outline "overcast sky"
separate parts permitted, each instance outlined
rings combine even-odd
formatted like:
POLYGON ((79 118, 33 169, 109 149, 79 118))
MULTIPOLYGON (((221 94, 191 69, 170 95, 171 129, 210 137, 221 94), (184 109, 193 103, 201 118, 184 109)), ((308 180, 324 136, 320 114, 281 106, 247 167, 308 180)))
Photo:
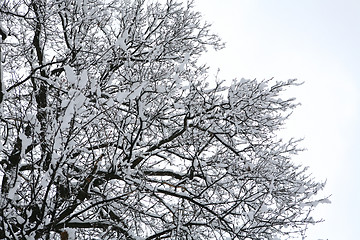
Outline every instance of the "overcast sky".
POLYGON ((296 78, 306 83, 288 92, 303 104, 293 114, 286 128, 286 135, 305 138, 303 144, 308 150, 295 158, 295 160, 309 166, 314 178, 320 181, 327 180, 327 186, 322 195, 331 195, 332 204, 321 205, 314 214, 318 218, 325 218, 325 222, 309 228, 307 239, 358 240, 360 235, 359 221, 360 211, 360 103, 360 0, 354 0, 231 0, 213 1, 205 0, 195 0, 197 8, 203 15, 204 19, 213 24, 213 30, 220 35, 227 44, 225 49, 215 53, 210 51, 204 59, 214 70, 221 68, 220 77, 226 79, 240 78, 261 79, 273 78, 280 80, 296 78))

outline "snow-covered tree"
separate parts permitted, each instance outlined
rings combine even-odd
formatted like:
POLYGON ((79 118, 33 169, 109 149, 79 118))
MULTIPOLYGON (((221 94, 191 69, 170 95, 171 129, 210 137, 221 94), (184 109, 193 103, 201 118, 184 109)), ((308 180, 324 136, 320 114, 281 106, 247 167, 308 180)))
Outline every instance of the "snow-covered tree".
POLYGON ((296 105, 293 99, 281 99, 282 90, 299 83, 295 80, 279 81, 233 80, 232 84, 209 78, 205 67, 197 62, 207 47, 222 48, 221 40, 209 31, 209 27, 193 9, 193 2, 183 4, 170 0, 163 4, 141 0, 3 0, 0 4, 1 29, 7 37, 1 45, 3 58, 2 62, 0 129, 0 182, 1 186, 0 207, 0 239, 275 239, 303 235, 308 223, 315 223, 310 214, 315 205, 329 200, 314 197, 325 184, 314 181, 303 166, 294 163, 290 158, 299 151, 296 140, 282 141, 277 134, 296 105))

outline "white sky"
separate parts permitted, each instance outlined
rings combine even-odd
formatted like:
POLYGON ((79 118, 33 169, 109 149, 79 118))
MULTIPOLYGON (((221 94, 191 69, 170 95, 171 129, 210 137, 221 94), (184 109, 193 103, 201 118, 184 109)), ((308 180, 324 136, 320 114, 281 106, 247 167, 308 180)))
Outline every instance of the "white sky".
POLYGON ((305 165, 309 165, 314 177, 321 181, 327 179, 327 186, 323 195, 332 194, 332 204, 319 206, 315 213, 316 218, 325 218, 325 222, 309 228, 307 239, 352 240, 359 240, 360 232, 359 224, 360 208, 360 128, 360 79, 360 0, 350 0, 227 0, 215 1, 207 0, 195 0, 197 8, 203 15, 204 19, 213 24, 213 31, 219 34, 227 44, 225 49, 218 52, 210 51, 203 59, 215 70, 220 67, 220 77, 230 80, 234 78, 267 79, 273 77, 280 80, 296 78, 306 83, 289 92, 303 104, 293 114, 287 126, 286 133, 295 137, 305 137, 303 144, 308 150, 296 157, 296 161, 300 161, 305 165))

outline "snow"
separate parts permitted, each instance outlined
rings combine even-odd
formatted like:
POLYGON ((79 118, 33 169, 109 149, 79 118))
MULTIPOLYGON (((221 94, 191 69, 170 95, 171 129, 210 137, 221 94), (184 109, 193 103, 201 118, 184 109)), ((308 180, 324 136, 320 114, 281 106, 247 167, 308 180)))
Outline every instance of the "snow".
POLYGON ((19 137, 22 141, 22 150, 21 155, 25 155, 25 152, 26 148, 32 144, 32 139, 26 136, 24 133, 20 133, 19 136, 19 137))
POLYGON ((305 190, 304 186, 300 186, 300 187, 297 192, 300 193, 304 193, 305 191, 305 190))
POLYGON ((37 233, 33 232, 31 233, 27 236, 25 236, 26 240, 35 240, 35 234, 37 233))
POLYGON ((74 104, 76 108, 76 109, 80 109, 83 106, 86 99, 86 98, 82 92, 78 92, 76 98, 74 100, 74 104))
POLYGON ((120 103, 121 103, 125 100, 129 93, 130 92, 118 92, 116 96, 116 100, 120 103))
POLYGON ((324 199, 319 201, 322 203, 331 204, 331 201, 328 199, 324 199))
POLYGON ((62 156, 60 155, 55 151, 53 151, 51 160, 51 164, 54 168, 56 166, 57 160, 62 156))
POLYGON ((181 72, 183 72, 185 67, 185 63, 181 63, 178 67, 178 71, 181 72))
POLYGON ((141 119, 145 119, 144 113, 144 109, 145 105, 143 102, 139 101, 138 105, 139 103, 139 108, 138 112, 139 116, 141 119))
POLYGON ((25 221, 25 219, 18 215, 16 218, 18 223, 21 224, 23 224, 25 221))
POLYGON ((63 99, 61 103, 61 108, 64 108, 69 104, 70 100, 66 99, 63 99))
POLYGON ((247 214, 248 217, 251 222, 254 218, 255 212, 253 211, 249 211, 247 214))
POLYGON ((54 150, 58 150, 61 149, 62 145, 62 142, 60 132, 58 132, 55 137, 54 141, 54 145, 53 146, 54 150))
POLYGON ((143 89, 147 84, 146 82, 142 82, 144 83, 139 84, 141 83, 134 84, 134 86, 132 88, 132 92, 129 96, 128 95, 129 99, 134 99, 138 97, 143 89))
POLYGON ((90 81, 90 91, 93 93, 95 93, 97 89, 96 84, 97 86, 97 83, 95 79, 93 78, 91 78, 90 81))
POLYGON ((75 229, 70 228, 66 228, 65 231, 67 231, 68 235, 68 240, 75 240, 76 235, 75 234, 75 229))
MULTIPOLYGON (((54 211, 57 182, 68 183, 71 198, 58 202, 60 211, 75 203, 75 209, 68 217, 59 220, 58 226, 76 216, 85 221, 100 223, 105 220, 96 214, 98 207, 113 209, 124 221, 131 230, 144 237, 168 229, 185 234, 186 223, 203 222, 209 226, 194 227, 194 239, 201 230, 206 234, 214 229, 214 236, 223 231, 226 239, 233 229, 244 229, 245 239, 253 238, 252 226, 257 226, 261 218, 268 222, 277 213, 280 225, 292 209, 297 210, 304 198, 315 187, 303 185, 301 176, 288 177, 295 167, 287 162, 287 148, 281 148, 268 132, 277 130, 278 115, 281 110, 287 110, 287 105, 281 102, 276 105, 277 92, 273 91, 274 99, 268 97, 269 87, 263 82, 248 80, 235 81, 231 88, 216 82, 216 88, 207 86, 203 81, 207 76, 206 71, 197 67, 196 60, 202 49, 200 43, 212 41, 201 36, 186 36, 190 29, 184 31, 175 24, 177 20, 182 20, 182 10, 171 9, 163 15, 164 24, 157 27, 146 21, 146 10, 138 16, 143 19, 139 22, 134 11, 139 9, 124 9, 124 15, 113 20, 112 10, 98 7, 95 1, 76 0, 78 5, 65 6, 70 17, 75 6, 83 18, 73 23, 79 27, 79 37, 72 38, 75 46, 83 33, 87 34, 79 47, 83 47, 78 56, 63 61, 72 64, 64 66, 64 73, 57 78, 41 79, 50 83, 64 79, 57 89, 48 88, 49 101, 46 129, 37 121, 38 107, 35 100, 21 99, 20 111, 27 103, 34 120, 34 138, 29 138, 23 133, 15 132, 4 145, 4 151, 10 151, 19 135, 23 150, 33 142, 39 144, 16 167, 34 164, 35 171, 23 171, 22 175, 10 174, 12 183, 18 178, 14 188, 10 185, 9 197, 30 196, 33 187, 41 198, 47 190, 51 190, 47 196, 46 210, 40 220, 40 228, 50 221, 49 212, 54 211), (40 142, 46 144, 52 155, 51 163, 59 168, 49 168, 48 172, 43 168, 40 142), (95 178, 107 178, 102 186, 87 182, 89 174, 95 178), (77 190, 85 186, 89 194, 85 200, 80 200, 77 190), (109 69, 109 62, 119 63, 119 69, 109 69), (221 226, 221 221, 229 223, 229 227, 221 226), (45 132, 45 140, 38 139, 45 132), (108 72, 112 77, 103 79, 108 72), (279 205, 283 211, 274 208, 279 205), (147 174, 146 170, 157 173, 147 174), (167 22, 168 14, 172 21, 167 22), (86 51, 94 51, 93 55, 86 51), (125 28, 131 25, 131 30, 125 28)), ((16 214, 17 208, 10 209, 14 214, 8 220, 23 223, 30 217, 31 207, 25 207, 16 214), (30 209, 26 218, 21 214, 30 209)), ((27 116, 22 112, 16 115, 9 111, 9 116, 3 117, 16 122, 19 116, 27 116)), ((75 229, 62 227, 69 235, 69 239, 75 239, 75 229)), ((64 39, 59 39, 60 45, 55 41, 50 41, 55 47, 62 48, 64 39)), ((271 239, 270 234, 259 228, 259 232, 263 231, 266 239, 271 239)), ((28 92, 36 96, 37 92, 30 88, 28 92)), ((318 202, 310 200, 308 207, 318 202)), ((29 226, 25 225, 24 232, 29 230, 29 226)), ((153 8, 155 16, 159 8, 153 8)), ((37 204, 44 199, 35 199, 37 204)), ((108 224, 117 224, 108 220, 108 224)), ((113 229, 109 228, 109 236, 113 229)))
POLYGON ((78 87, 80 90, 85 88, 86 85, 88 81, 88 75, 86 70, 83 70, 80 77, 80 81, 79 82, 78 87))
POLYGON ((188 63, 190 57, 190 53, 188 52, 186 52, 184 56, 184 62, 187 63, 188 63))
POLYGON ((49 182, 50 182, 50 177, 48 172, 46 172, 43 176, 41 182, 40 186, 41 185, 44 189, 45 188, 47 187, 49 182))
POLYGON ((64 66, 64 70, 65 70, 68 81, 71 84, 76 84, 77 80, 76 74, 75 73, 69 65, 65 65, 67 66, 64 66))
POLYGON ((120 46, 121 49, 125 51, 127 50, 127 45, 125 43, 125 38, 123 37, 119 37, 115 43, 115 47, 116 47, 120 46))
POLYGON ((115 103, 113 99, 111 97, 106 103, 107 106, 111 108, 112 107, 113 107, 115 103))
POLYGON ((8 193, 8 197, 9 199, 16 200, 15 198, 15 194, 18 189, 20 185, 19 182, 16 182, 14 186, 15 187, 10 188, 9 192, 8 193))
POLYGON ((67 108, 63 117, 63 120, 61 126, 61 130, 65 130, 70 126, 70 122, 73 117, 74 112, 75 114, 74 106, 74 102, 70 102, 67 108))
POLYGON ((267 206, 263 204, 259 210, 262 212, 266 212, 268 210, 267 206))

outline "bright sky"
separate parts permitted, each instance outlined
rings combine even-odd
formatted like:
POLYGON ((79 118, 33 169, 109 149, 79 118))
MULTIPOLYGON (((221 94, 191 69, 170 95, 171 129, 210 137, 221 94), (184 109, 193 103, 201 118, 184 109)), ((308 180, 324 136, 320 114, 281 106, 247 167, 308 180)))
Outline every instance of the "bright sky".
POLYGON ((225 49, 215 53, 211 51, 203 59, 215 70, 220 67, 220 77, 230 80, 234 78, 267 79, 273 77, 280 80, 296 78, 306 83, 289 92, 303 104, 293 114, 287 126, 286 133, 295 137, 305 137, 303 144, 308 150, 294 159, 309 166, 314 178, 328 181, 323 195, 331 195, 332 204, 319 206, 315 213, 316 218, 325 218, 325 222, 309 228, 307 240, 325 239, 336 240, 340 239, 357 240, 360 235, 359 221, 360 211, 360 126, 360 68, 360 0, 225 0, 219 1, 195 0, 196 6, 206 20, 213 24, 213 31, 219 34, 227 44, 225 49))

